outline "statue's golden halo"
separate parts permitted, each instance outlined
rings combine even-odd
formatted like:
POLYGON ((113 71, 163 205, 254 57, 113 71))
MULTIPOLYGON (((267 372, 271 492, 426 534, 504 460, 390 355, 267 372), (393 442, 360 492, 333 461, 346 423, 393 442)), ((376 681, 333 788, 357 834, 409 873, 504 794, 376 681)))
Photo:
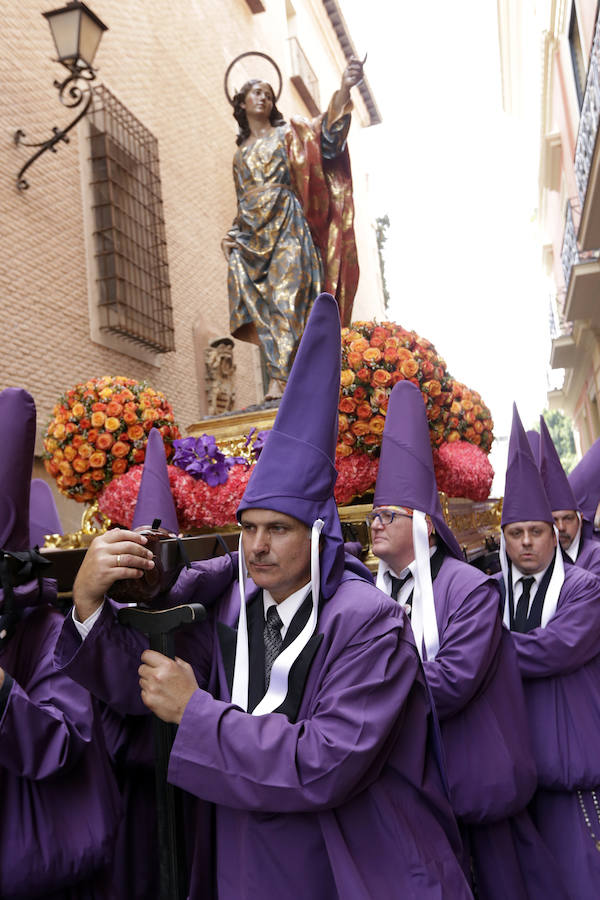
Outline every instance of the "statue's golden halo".
MULTIPOLYGON (((239 88, 235 85, 232 91, 229 83, 232 81, 232 71, 236 65, 240 61, 249 57, 255 57, 267 61, 274 70, 278 81, 278 86, 275 92, 275 102, 277 103, 281 95, 282 87, 282 79, 281 72, 277 64, 268 54, 258 51, 247 51, 238 55, 228 66, 224 78, 224 90, 229 104, 233 107, 233 97, 239 88)), ((240 80, 240 86, 250 78, 245 72, 240 80)), ((262 72, 253 77, 261 77, 262 72)), ((243 67, 240 67, 240 73, 243 72, 243 67)), ((266 82, 269 79, 265 77, 266 82)))

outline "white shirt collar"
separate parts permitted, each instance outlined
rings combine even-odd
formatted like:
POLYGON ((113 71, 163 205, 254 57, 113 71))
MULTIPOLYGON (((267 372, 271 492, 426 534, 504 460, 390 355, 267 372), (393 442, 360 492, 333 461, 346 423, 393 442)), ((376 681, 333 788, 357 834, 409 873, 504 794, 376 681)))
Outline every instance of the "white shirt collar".
POLYGON ((264 615, 266 620, 266 614, 269 607, 275 605, 278 613, 282 621, 281 635, 283 639, 294 616, 308 595, 311 589, 310 582, 277 604, 270 593, 265 589, 263 589, 263 599, 264 615))
POLYGON ((514 595, 516 586, 519 579, 533 577, 534 579, 534 585, 532 585, 532 592, 537 590, 540 583, 552 562, 543 570, 541 572, 528 574, 522 572, 512 563, 512 579, 513 597, 514 595))
MULTIPOLYGON (((391 588, 391 583, 390 579, 392 576, 400 579, 401 580, 410 574, 414 579, 414 573, 416 566, 416 559, 412 559, 414 560, 398 574, 393 568, 383 561, 382 573, 390 590, 391 588)), ((437 546, 433 545, 429 549, 430 560, 437 550, 437 546)))
POLYGON ((578 512, 579 522, 579 527, 576 535, 572 542, 569 546, 565 551, 573 563, 576 561, 579 550, 581 540, 582 532, 582 525, 581 516, 578 512))

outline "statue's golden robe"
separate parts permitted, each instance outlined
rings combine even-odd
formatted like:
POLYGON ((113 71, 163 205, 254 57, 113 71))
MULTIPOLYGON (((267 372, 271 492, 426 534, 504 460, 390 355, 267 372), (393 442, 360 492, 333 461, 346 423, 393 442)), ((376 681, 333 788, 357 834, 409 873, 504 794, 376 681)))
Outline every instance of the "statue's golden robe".
POLYGON ((300 339, 314 299, 324 289, 337 297, 342 324, 349 324, 358 280, 358 266, 353 225, 354 215, 350 166, 345 141, 349 125, 349 116, 345 116, 328 129, 323 116, 313 121, 295 119, 251 145, 239 147, 234 155, 233 171, 238 203, 238 214, 229 234, 236 244, 229 257, 228 289, 230 305, 230 328, 233 335, 246 324, 254 323, 264 352, 270 377, 283 382, 287 379, 293 353, 300 339))

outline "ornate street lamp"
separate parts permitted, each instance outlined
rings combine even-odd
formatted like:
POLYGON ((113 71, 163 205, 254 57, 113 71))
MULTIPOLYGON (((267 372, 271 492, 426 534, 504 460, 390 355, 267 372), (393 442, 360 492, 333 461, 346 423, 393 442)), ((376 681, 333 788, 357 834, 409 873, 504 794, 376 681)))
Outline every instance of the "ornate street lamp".
POLYGON ((24 177, 25 172, 47 149, 56 152, 56 146, 60 141, 69 142, 68 132, 86 115, 93 98, 93 88, 91 83, 97 76, 92 64, 102 36, 107 27, 84 3, 77 0, 71 0, 66 6, 43 14, 49 25, 58 55, 58 61, 68 69, 69 75, 61 82, 55 79, 54 86, 58 89, 60 102, 68 108, 82 107, 75 119, 64 129, 54 127, 52 137, 42 143, 28 143, 24 141, 25 133, 21 128, 15 132, 14 139, 16 145, 38 148, 37 150, 20 170, 17 176, 17 186, 19 190, 26 190, 30 185, 24 177))

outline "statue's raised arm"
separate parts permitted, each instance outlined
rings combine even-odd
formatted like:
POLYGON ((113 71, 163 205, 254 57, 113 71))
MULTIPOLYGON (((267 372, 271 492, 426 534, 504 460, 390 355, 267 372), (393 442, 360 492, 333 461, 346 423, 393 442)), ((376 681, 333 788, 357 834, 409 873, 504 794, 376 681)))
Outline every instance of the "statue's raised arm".
POLYGON ((262 345, 270 379, 268 396, 280 396, 314 299, 324 289, 336 296, 343 326, 349 323, 358 280, 358 266, 353 224, 354 215, 350 166, 346 143, 352 106, 349 90, 363 78, 363 63, 352 57, 344 71, 339 89, 334 93, 326 113, 312 120, 294 117, 287 124, 278 110, 272 85, 254 78, 246 82, 233 98, 234 115, 239 127, 233 170, 237 199, 237 215, 221 246, 228 261, 228 286, 231 334, 238 338, 262 345))

